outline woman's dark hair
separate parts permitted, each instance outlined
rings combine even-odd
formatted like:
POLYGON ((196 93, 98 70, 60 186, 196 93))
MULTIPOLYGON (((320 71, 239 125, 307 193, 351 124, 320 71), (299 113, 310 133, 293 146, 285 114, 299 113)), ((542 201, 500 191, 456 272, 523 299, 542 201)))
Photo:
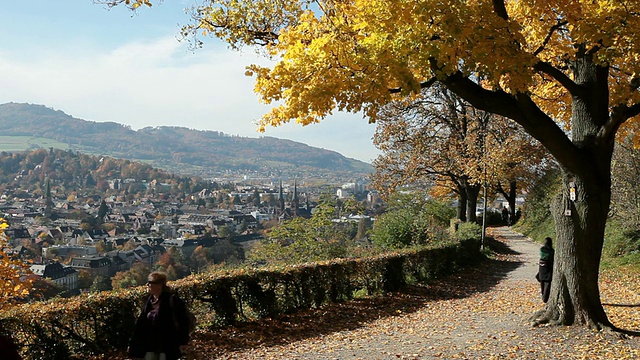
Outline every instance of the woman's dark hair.
POLYGON ((157 271, 153 271, 155 272, 150 273, 148 277, 148 281, 162 284, 163 290, 164 291, 171 291, 171 289, 167 284, 167 274, 163 272, 157 271))
POLYGON ((548 247, 552 247, 552 239, 550 237, 546 237, 545 239, 544 246, 548 247))

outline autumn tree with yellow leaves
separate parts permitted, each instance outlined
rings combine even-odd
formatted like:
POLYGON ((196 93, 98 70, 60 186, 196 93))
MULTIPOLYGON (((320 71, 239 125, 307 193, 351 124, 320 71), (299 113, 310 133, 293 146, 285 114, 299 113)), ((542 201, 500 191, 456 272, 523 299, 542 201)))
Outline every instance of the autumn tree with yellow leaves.
POLYGON ((526 190, 533 182, 541 169, 550 164, 545 158, 546 150, 529 136, 516 124, 503 117, 490 114, 474 108, 440 84, 434 84, 431 88, 422 90, 422 94, 416 98, 412 97, 388 103, 378 115, 374 144, 383 152, 375 161, 374 186, 383 194, 395 191, 398 187, 407 184, 430 187, 432 197, 449 197, 455 194, 458 200, 458 218, 463 221, 476 221, 476 206, 482 187, 486 184, 492 189, 491 194, 500 193, 507 199, 511 213, 515 217, 515 203, 517 190, 526 190))
POLYGON ((32 286, 33 278, 27 275, 30 273, 28 264, 18 259, 11 256, 8 252, 10 249, 7 237, 4 231, 8 226, 4 219, 0 219, 0 310, 7 307, 12 304, 17 300, 26 298, 30 293, 32 286))
MULTIPOLYGON (((510 118, 546 147, 559 164, 563 175, 563 187, 552 205, 556 226, 556 260, 550 301, 535 316, 535 323, 580 324, 595 328, 613 328, 601 304, 598 283, 599 267, 611 194, 611 157, 617 136, 636 136, 635 124, 640 113, 640 37, 640 3, 633 1, 585 0, 538 1, 464 0, 206 0, 192 9, 193 21, 184 27, 183 35, 192 37, 198 46, 203 36, 218 37, 235 48, 246 46, 259 47, 276 62, 271 66, 250 65, 247 73, 256 77, 255 91, 265 103, 276 103, 275 107, 260 120, 260 129, 293 121, 305 125, 320 121, 334 111, 360 112, 374 122, 380 108, 400 96, 418 95, 421 89, 439 82, 478 109, 510 118)), ((112 0, 112 4, 142 4, 149 0, 112 0)))
MULTIPOLYGON (((487 150, 482 160, 482 166, 475 168, 481 171, 489 186, 504 197, 509 205, 510 219, 516 218, 516 197, 523 192, 529 192, 539 179, 551 169, 557 166, 545 148, 525 131, 516 123, 501 116, 491 115, 491 131, 487 133, 487 150)), ((475 178, 481 177, 476 173, 475 178)))
POLYGON ((476 205, 483 181, 482 177, 474 178, 475 167, 481 166, 489 117, 488 115, 463 104, 462 100, 441 86, 435 84, 434 88, 422 90, 422 96, 415 98, 406 98, 392 102, 382 108, 376 117, 377 125, 373 140, 376 147, 383 152, 373 163, 376 171, 373 177, 373 184, 380 193, 387 196, 401 186, 413 186, 429 188, 432 196, 445 197, 456 193, 458 200, 458 218, 463 221, 476 222, 476 205))

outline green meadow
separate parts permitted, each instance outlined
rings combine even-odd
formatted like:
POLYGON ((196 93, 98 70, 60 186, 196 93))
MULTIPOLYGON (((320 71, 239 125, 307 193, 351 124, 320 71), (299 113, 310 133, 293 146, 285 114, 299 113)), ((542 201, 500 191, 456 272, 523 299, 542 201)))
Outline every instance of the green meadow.
POLYGON ((28 136, 0 136, 0 151, 11 152, 31 150, 42 148, 48 149, 49 148, 54 148, 66 150, 69 149, 69 145, 52 139, 28 136))

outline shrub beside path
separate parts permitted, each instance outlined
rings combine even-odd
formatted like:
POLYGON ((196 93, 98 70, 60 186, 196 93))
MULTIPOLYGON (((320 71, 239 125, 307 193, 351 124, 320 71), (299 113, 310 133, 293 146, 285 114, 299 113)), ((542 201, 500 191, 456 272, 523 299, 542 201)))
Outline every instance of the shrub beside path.
MULTIPOLYGON (((538 284, 535 279, 539 245, 506 227, 488 229, 487 245, 496 255, 475 266, 424 286, 411 287, 405 291, 380 298, 355 300, 289 315, 277 320, 269 319, 210 332, 198 332, 190 348, 190 359, 552 359, 640 359, 640 337, 621 338, 616 334, 592 331, 579 327, 530 326, 529 317, 542 306, 538 284)), ((624 269, 613 274, 603 274, 601 284, 602 300, 611 319, 617 326, 629 330, 640 331, 640 281, 635 273, 625 274, 624 269)))

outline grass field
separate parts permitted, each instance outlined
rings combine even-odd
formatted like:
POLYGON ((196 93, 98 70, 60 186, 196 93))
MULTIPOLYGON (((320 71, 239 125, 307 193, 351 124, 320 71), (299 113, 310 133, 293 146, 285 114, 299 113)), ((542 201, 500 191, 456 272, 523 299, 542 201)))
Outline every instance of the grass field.
POLYGON ((53 148, 66 150, 69 149, 69 145, 65 143, 60 142, 51 139, 28 136, 0 136, 0 151, 12 152, 21 151, 32 150, 40 148, 44 148, 46 149, 53 148))

